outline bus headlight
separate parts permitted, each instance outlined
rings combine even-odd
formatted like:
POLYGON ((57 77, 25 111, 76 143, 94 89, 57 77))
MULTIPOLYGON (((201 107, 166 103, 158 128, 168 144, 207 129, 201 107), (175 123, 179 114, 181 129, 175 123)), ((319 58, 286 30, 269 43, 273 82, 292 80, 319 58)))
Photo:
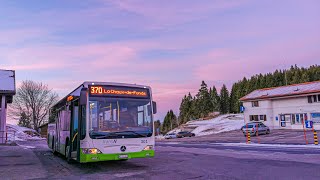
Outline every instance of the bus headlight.
POLYGON ((102 153, 99 149, 95 148, 83 148, 82 151, 84 154, 101 154, 102 153))
POLYGON ((143 149, 146 150, 153 150, 154 149, 153 145, 148 145, 143 149))

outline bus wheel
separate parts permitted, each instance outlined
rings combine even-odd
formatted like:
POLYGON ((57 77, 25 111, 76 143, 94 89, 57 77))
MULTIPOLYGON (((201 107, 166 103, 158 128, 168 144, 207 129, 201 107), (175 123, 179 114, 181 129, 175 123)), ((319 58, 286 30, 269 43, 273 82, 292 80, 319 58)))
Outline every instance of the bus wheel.
POLYGON ((52 138, 52 147, 53 155, 57 155, 58 154, 56 150, 55 152, 54 139, 54 135, 52 138))
POLYGON ((66 146, 65 149, 65 156, 68 163, 72 162, 71 161, 71 159, 69 155, 70 151, 70 146, 66 146))

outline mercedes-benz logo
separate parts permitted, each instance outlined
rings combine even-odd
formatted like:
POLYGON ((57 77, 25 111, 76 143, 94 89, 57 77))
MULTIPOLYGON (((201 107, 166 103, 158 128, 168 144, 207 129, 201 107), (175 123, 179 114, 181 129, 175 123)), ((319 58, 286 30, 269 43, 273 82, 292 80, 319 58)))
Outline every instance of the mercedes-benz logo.
POLYGON ((125 146, 121 146, 120 149, 122 152, 126 151, 126 147, 125 146))

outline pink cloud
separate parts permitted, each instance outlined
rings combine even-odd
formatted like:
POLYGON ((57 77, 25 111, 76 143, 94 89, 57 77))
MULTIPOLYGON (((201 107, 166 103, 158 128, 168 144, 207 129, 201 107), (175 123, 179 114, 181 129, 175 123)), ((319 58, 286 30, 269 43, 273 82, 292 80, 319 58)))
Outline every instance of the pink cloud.
POLYGON ((16 29, 0 30, 0 44, 4 44, 6 45, 10 44, 14 45, 14 44, 23 42, 27 40, 40 38, 43 37, 47 36, 49 33, 49 32, 43 29, 37 28, 25 28, 21 29, 16 29))
POLYGON ((201 3, 188 1, 178 2, 169 1, 165 2, 145 1, 111 1, 119 9, 140 15, 148 19, 149 24, 147 24, 143 27, 154 29, 155 28, 163 28, 169 26, 180 24, 197 20, 207 17, 209 13, 215 13, 223 11, 237 7, 246 3, 246 0, 242 0, 238 1, 216 1, 214 2, 210 1, 206 3, 201 3))
POLYGON ((315 64, 318 62, 316 58, 320 56, 320 50, 319 52, 316 44, 320 38, 315 38, 313 36, 305 37, 283 42, 276 41, 261 45, 257 45, 254 49, 236 49, 224 50, 221 52, 212 51, 215 53, 208 52, 207 56, 202 56, 206 61, 194 69, 193 73, 198 80, 211 80, 215 81, 220 80, 229 81, 231 80, 236 81, 242 79, 244 76, 249 77, 256 74, 272 72, 276 69, 285 69, 295 64, 302 65, 308 65, 315 64))
POLYGON ((137 50, 131 47, 125 45, 117 44, 107 44, 95 44, 72 46, 45 46, 41 45, 31 46, 24 48, 9 49, 4 56, 4 58, 8 63, 2 65, 9 69, 26 70, 52 69, 74 67, 85 65, 94 68, 117 67, 125 65, 129 61, 137 56, 137 50))

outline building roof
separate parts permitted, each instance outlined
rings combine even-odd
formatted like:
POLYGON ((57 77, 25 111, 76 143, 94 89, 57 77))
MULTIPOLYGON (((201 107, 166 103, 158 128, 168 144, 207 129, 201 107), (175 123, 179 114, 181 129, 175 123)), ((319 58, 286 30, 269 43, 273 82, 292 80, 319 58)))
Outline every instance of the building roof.
POLYGON ((15 71, 13 70, 4 70, 0 69, 0 94, 10 95, 14 95, 16 93, 15 82, 15 71))
POLYGON ((240 101, 247 101, 260 99, 279 98, 284 97, 301 95, 315 93, 320 93, 320 81, 313 81, 315 82, 311 82, 296 84, 285 86, 284 86, 269 88, 260 89, 256 90, 241 98, 240 97, 240 101))

